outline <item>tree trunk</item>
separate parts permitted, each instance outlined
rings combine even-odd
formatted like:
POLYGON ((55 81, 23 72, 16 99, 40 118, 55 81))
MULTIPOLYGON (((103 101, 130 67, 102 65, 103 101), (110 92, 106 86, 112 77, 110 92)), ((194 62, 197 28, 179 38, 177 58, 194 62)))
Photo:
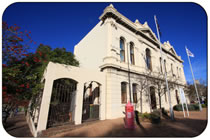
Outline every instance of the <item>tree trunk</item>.
POLYGON ((160 117, 162 117, 162 111, 161 107, 162 109, 161 102, 161 93, 159 91, 158 95, 159 97, 159 101, 160 113, 160 117))
POLYGON ((143 106, 142 102, 142 91, 140 94, 140 110, 142 114, 142 107, 143 109, 142 104, 143 106))
POLYGON ((161 103, 161 97, 160 92, 158 93, 159 99, 159 104, 160 110, 162 108, 161 103))

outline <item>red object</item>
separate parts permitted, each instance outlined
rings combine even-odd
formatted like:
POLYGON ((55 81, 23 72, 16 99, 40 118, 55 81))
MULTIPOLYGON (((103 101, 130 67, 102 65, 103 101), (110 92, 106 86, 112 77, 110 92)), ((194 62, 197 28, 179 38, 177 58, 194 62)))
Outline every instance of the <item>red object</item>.
POLYGON ((125 119, 125 127, 129 129, 134 129, 135 128, 134 121, 134 111, 133 106, 128 100, 128 102, 125 107, 126 116, 125 119))

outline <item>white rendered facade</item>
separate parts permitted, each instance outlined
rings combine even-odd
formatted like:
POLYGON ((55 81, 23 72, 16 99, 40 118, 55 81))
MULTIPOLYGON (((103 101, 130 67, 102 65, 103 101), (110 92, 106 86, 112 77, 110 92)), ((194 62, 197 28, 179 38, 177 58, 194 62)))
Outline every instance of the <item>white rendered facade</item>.
MULTIPOLYGON (((166 68, 168 81, 173 83, 173 87, 170 91, 171 95, 172 106, 177 104, 177 95, 180 87, 184 87, 186 83, 181 57, 177 55, 175 51, 168 41, 162 44, 163 54, 163 60, 165 60, 166 67, 163 66, 161 72, 160 61, 161 54, 160 56, 159 42, 155 35, 151 30, 147 23, 141 24, 137 19, 134 23, 122 15, 111 5, 106 7, 103 13, 100 17, 99 23, 75 46, 74 53, 77 59, 80 63, 80 68, 50 62, 47 67, 43 78, 45 81, 43 93, 40 105, 39 114, 34 114, 37 119, 33 120, 29 113, 27 119, 30 128, 34 136, 38 136, 40 132, 47 129, 47 125, 49 121, 49 113, 54 83, 57 79, 68 78, 77 81, 77 89, 74 91, 75 95, 72 100, 73 109, 71 118, 76 125, 83 123, 85 111, 84 104, 84 100, 92 94, 96 93, 99 94, 89 105, 94 105, 98 106, 98 119, 102 120, 107 119, 111 119, 120 117, 124 117, 125 108, 126 102, 131 101, 134 105, 136 110, 140 112, 150 112, 154 109, 152 101, 155 102, 155 108, 159 108, 158 85, 153 82, 156 81, 163 81, 162 88, 165 84, 163 75, 165 68, 166 68), (140 95, 142 83, 144 83, 144 87, 140 95), (153 96, 150 94, 154 92, 153 96)), ((168 94, 164 94, 161 98, 161 106, 167 110, 169 109, 168 94)))
MULTIPOLYGON (((137 19, 134 23, 125 17, 121 14, 111 5, 106 7, 102 15, 99 17, 100 21, 75 47, 74 53, 79 61, 81 68, 87 68, 102 71, 106 73, 106 119, 116 118, 124 116, 123 112, 125 108, 125 103, 121 103, 121 83, 126 81, 127 85, 127 101, 130 100, 129 87, 129 83, 130 83, 131 97, 131 101, 133 100, 132 89, 132 84, 137 84, 137 86, 140 86, 139 81, 142 78, 149 76, 155 78, 160 78, 164 80, 164 77, 161 77, 160 62, 160 56, 159 42, 155 35, 150 28, 146 22, 142 25, 137 19), (146 49, 150 49, 150 54, 152 70, 149 70, 145 61, 146 57, 146 49), (121 60, 120 38, 124 38, 124 60, 125 61, 121 60), (130 49, 130 45, 131 41, 134 47, 133 51, 134 56, 133 65, 130 59, 131 55, 130 49), (130 82, 128 77, 128 71, 130 74, 130 82)), ((176 83, 173 89, 171 89, 171 96, 172 106, 177 104, 175 90, 179 91, 178 87, 183 87, 186 83, 185 77, 183 69, 183 61, 180 56, 177 55, 173 47, 168 41, 162 44, 163 54, 163 58, 166 62, 166 68, 168 81, 173 81, 176 83)), ((149 98, 145 96, 142 97, 143 112, 151 112, 149 98)), ((166 97, 162 97, 161 104, 165 109, 169 109, 168 97, 166 94, 166 97)), ((149 81, 147 85, 155 87, 155 91, 156 97, 157 109, 159 106, 159 102, 157 94, 158 90, 156 85, 149 81)), ((139 102, 134 104, 139 112, 140 110, 139 102)), ((140 94, 137 93, 137 98, 139 99, 140 94)), ((162 66, 163 71, 164 73, 164 66, 162 66)))

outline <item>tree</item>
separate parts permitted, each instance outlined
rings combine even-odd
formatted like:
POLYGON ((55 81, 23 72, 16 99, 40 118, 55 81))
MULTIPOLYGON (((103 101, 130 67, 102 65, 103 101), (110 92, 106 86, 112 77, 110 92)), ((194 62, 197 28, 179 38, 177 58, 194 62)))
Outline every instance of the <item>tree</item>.
MULTIPOLYGON (((204 99, 206 104, 207 96, 207 86, 203 80, 201 79, 199 80, 197 80, 196 84, 198 93, 200 100, 204 99)), ((191 102, 197 102, 197 97, 195 87, 193 83, 192 84, 188 83, 186 89, 185 87, 185 92, 186 92, 191 102)))
POLYGON ((2 81, 3 79, 2 86, 2 93, 3 93, 2 97, 3 99, 2 110, 5 116, 3 121, 6 122, 7 119, 10 112, 14 110, 16 107, 20 105, 25 106, 27 103, 27 101, 21 94, 24 87, 20 79, 24 79, 21 77, 23 76, 21 70, 20 71, 21 65, 20 60, 28 55, 28 51, 29 45, 30 43, 34 43, 30 36, 30 31, 21 31, 20 27, 16 25, 12 26, 10 26, 5 22, 3 22, 2 25, 2 77, 2 81))
MULTIPOLYGON (((150 112, 151 110, 150 96, 148 88, 150 87, 149 81, 149 77, 147 76, 143 77, 138 79, 137 78, 138 82, 139 85, 137 89, 139 94, 140 94, 140 98, 136 101, 139 102, 140 110, 141 113, 143 113, 143 96, 144 94, 147 98, 148 96, 148 100, 150 104, 150 112)), ((151 71, 149 71, 149 72, 144 75, 150 75, 151 73, 151 71)))
MULTIPOLYGON (((156 78, 155 78, 152 80, 151 80, 154 85, 156 85, 158 92, 159 108, 160 110, 162 107, 162 96, 166 95, 167 94, 167 90, 166 83, 164 76, 162 73, 159 73, 156 78)), ((167 76, 168 83, 168 87, 170 91, 174 89, 177 84, 178 80, 178 78, 174 76, 167 76)), ((168 75, 171 75, 169 71, 168 75)))
POLYGON ((15 24, 16 25, 10 26, 5 22, 3 20, 2 25, 2 56, 3 64, 7 64, 7 62, 20 60, 22 58, 26 56, 29 48, 29 44, 32 43, 36 43, 31 39, 31 35, 30 37, 31 32, 26 30, 25 31, 21 31, 21 28, 15 24))
MULTIPOLYGON (((3 83, 2 81, 3 91, 3 106, 2 110, 5 114, 5 118, 4 121, 6 122, 9 113, 13 111, 17 106, 22 105, 27 107, 30 99, 37 94, 38 94, 43 87, 41 80, 43 76, 44 71, 49 61, 70 65, 79 66, 79 62, 75 58, 75 57, 71 52, 67 52, 65 48, 57 48, 53 50, 48 46, 40 44, 35 53, 30 53, 26 51, 29 47, 27 43, 25 43, 23 32, 21 32, 19 27, 13 27, 15 26, 10 27, 5 23, 3 21, 3 52, 2 77, 3 83)), ((26 38, 30 38, 28 34, 25 34, 26 38)))

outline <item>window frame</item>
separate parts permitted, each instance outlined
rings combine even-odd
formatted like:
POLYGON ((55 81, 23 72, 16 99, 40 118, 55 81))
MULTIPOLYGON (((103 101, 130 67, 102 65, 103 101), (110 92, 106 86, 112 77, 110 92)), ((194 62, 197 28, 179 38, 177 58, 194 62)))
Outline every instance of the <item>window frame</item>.
POLYGON ((127 82, 121 82, 121 104, 126 104, 127 102, 127 82), (123 86, 124 86, 124 87, 123 88, 123 86))
POLYGON ((152 72, 152 66, 151 53, 150 49, 147 48, 145 51, 146 53, 146 63, 147 69, 151 70, 152 72))
POLYGON ((135 65, 135 61, 134 52, 134 43, 132 42, 130 42, 130 60, 131 64, 135 65))
POLYGON ((122 37, 120 37, 120 60, 121 62, 125 62, 125 39, 122 37), (123 60, 122 58, 123 55, 123 60))
POLYGON ((138 102, 138 98, 137 98, 137 87, 138 85, 135 83, 132 84, 133 103, 137 103, 138 102), (135 89, 135 92, 134 92, 134 89, 135 89), (134 88, 135 87, 135 88, 134 88))

